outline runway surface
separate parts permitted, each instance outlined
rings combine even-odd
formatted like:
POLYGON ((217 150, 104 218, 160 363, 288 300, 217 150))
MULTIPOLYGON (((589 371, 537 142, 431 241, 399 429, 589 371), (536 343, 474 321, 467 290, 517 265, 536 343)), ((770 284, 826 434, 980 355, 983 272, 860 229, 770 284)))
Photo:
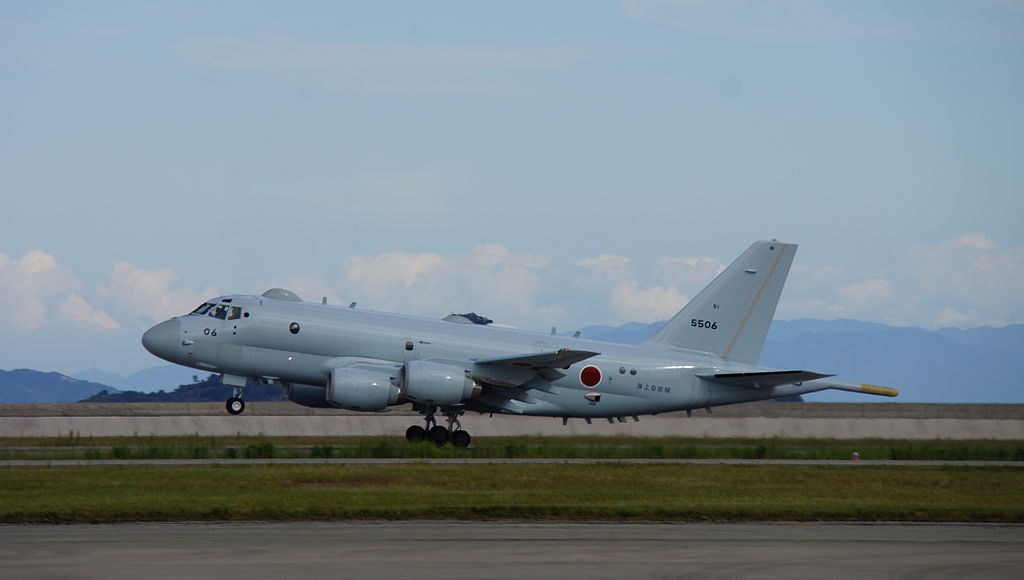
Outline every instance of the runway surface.
MULTIPOLYGON (((684 412, 639 417, 640 422, 571 419, 565 426, 560 418, 467 414, 460 418, 465 429, 476 435, 509 436, 618 436, 722 438, 736 437, 749 438, 787 437, 791 438, 979 439, 1024 440, 1024 405, 880 403, 799 403, 761 402, 715 408, 711 414, 699 410, 690 417, 684 412)), ((0 434, 10 437, 47 437, 72 433, 82 436, 186 436, 194 434, 213 436, 293 436, 316 437, 384 436, 402 437, 409 425, 423 423, 407 406, 384 413, 363 413, 304 407, 290 403, 251 403, 241 416, 227 415, 223 403, 0 404, 0 434)))
POLYGON ((267 465, 364 464, 391 465, 420 463, 435 464, 579 464, 602 463, 641 464, 714 465, 830 466, 913 466, 924 467, 947 466, 982 467, 1011 467, 1024 468, 1023 461, 899 460, 759 459, 704 459, 560 458, 277 458, 256 459, 160 459, 40 460, 0 460, 0 467, 61 468, 114 466, 161 466, 170 467, 226 465, 267 465))
POLYGON ((246 578, 251 580, 288 578, 415 578, 419 580, 475 578, 787 578, 1019 578, 1024 564, 1024 526, 975 524, 837 524, 833 523, 705 524, 621 524, 420 521, 412 522, 59 525, 0 525, 0 578, 147 578, 153 580, 185 578, 246 578))

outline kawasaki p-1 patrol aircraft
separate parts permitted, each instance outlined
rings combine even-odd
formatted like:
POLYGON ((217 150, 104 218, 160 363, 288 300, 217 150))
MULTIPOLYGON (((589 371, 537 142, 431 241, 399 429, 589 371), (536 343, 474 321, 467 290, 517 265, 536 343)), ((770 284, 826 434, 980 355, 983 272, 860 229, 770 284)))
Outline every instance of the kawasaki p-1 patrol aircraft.
POLYGON ((301 405, 378 412, 409 401, 425 418, 425 428, 415 424, 407 429, 406 438, 465 447, 471 435, 460 427, 459 416, 467 411, 558 417, 625 421, 626 417, 710 407, 834 389, 895 397, 896 389, 824 380, 832 375, 806 370, 773 370, 756 365, 797 246, 774 241, 755 242, 653 336, 637 344, 618 344, 476 324, 458 316, 440 320, 369 311, 304 301, 288 290, 272 289, 259 296, 236 295, 213 298, 189 314, 160 323, 143 334, 142 343, 153 354, 174 363, 222 375, 223 384, 235 387, 226 409, 234 415, 244 411, 242 392, 248 378, 282 383, 290 400, 301 405), (434 419, 437 412, 445 415, 447 427, 434 419))

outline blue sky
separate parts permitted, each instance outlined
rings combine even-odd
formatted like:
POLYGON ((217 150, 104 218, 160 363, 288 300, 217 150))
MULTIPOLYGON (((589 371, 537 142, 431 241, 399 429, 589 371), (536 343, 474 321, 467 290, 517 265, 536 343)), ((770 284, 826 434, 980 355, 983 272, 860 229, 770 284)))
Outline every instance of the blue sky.
POLYGON ((846 2, 640 1, 617 2, 0 2, 0 331, 0 368, 29 367, 75 372, 93 366, 124 373, 157 363, 137 343, 142 329, 218 293, 257 293, 280 284, 308 298, 432 316, 473 309, 505 323, 536 329, 657 320, 669 316, 754 239, 776 238, 801 244, 778 317, 850 318, 926 328, 1024 323, 1024 106, 1024 3, 1009 1, 846 2))

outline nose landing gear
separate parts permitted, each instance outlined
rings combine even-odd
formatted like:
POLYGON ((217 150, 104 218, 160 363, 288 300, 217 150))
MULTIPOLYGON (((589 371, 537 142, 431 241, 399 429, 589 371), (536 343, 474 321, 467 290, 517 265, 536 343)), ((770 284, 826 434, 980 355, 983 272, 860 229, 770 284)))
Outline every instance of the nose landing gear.
POLYGON ((434 415, 437 405, 424 405, 419 410, 424 413, 425 427, 414 425, 409 427, 406 432, 406 439, 410 442, 416 443, 427 439, 439 446, 451 442, 453 446, 464 448, 470 444, 471 440, 470 434, 462 429, 458 417, 464 413, 462 409, 455 407, 443 407, 442 411, 446 417, 448 426, 438 425, 434 415))
POLYGON ((234 389, 233 396, 226 400, 226 408, 227 412, 233 415, 239 415, 245 410, 245 403, 242 397, 242 387, 235 386, 234 389))

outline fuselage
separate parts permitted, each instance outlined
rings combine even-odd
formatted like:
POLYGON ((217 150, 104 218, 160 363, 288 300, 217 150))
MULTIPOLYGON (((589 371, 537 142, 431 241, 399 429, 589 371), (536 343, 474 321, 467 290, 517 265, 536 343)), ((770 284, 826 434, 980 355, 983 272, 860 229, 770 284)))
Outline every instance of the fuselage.
POLYGON ((491 326, 459 323, 314 303, 246 295, 217 297, 191 314, 177 317, 155 326, 142 338, 147 349, 168 361, 228 377, 267 379, 292 384, 325 387, 332 369, 356 359, 403 365, 412 361, 429 361, 460 366, 471 376, 477 360, 489 357, 570 349, 595 352, 600 354, 556 371, 561 376, 537 389, 537 384, 512 388, 484 384, 478 396, 463 402, 467 410, 530 415, 578 417, 619 417, 683 410, 779 397, 808 392, 808 386, 786 385, 754 390, 715 383, 697 376, 725 372, 761 371, 765 368, 730 361, 710 353, 665 346, 626 345, 491 326), (581 376, 582 369, 595 366, 600 373, 595 385, 595 375, 581 376))

